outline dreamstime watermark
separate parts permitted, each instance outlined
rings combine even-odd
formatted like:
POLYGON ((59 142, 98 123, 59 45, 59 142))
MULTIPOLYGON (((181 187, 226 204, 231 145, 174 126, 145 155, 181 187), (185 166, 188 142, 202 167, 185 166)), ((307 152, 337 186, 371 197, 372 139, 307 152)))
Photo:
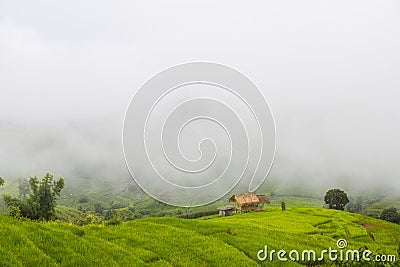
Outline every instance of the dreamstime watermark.
POLYGON ((135 94, 126 111, 123 128, 123 144, 125 160, 133 179, 147 194, 164 203, 183 207, 204 205, 221 198, 237 186, 244 187, 253 193, 265 180, 272 165, 275 153, 275 125, 271 110, 264 96, 251 80, 238 71, 224 65, 204 62, 194 62, 171 67, 157 74, 143 84, 135 94))
POLYGON ((346 249, 348 245, 346 239, 339 239, 336 244, 337 248, 328 247, 330 248, 323 250, 322 249, 319 253, 314 250, 301 250, 303 251, 293 250, 289 251, 283 250, 269 250, 267 245, 264 246, 264 249, 259 250, 257 254, 258 260, 263 261, 280 261, 285 262, 290 260, 291 261, 300 262, 298 261, 307 262, 312 262, 328 260, 333 261, 345 261, 384 262, 396 262, 396 255, 373 255, 373 252, 367 249, 361 251, 359 250, 354 250, 346 249))

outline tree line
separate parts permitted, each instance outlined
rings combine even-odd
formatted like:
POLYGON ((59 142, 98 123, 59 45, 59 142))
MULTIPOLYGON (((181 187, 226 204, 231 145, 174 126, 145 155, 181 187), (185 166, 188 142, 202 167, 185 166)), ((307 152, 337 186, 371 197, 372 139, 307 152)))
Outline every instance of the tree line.
MULTIPOLYGON (((360 201, 355 202, 350 204, 347 194, 343 190, 339 189, 331 189, 325 194, 324 199, 325 203, 326 203, 330 209, 344 210, 345 206, 349 203, 348 211, 353 212, 360 212, 362 208, 360 201)), ((393 223, 400 224, 400 214, 396 208, 391 207, 383 210, 380 216, 380 219, 393 223)))

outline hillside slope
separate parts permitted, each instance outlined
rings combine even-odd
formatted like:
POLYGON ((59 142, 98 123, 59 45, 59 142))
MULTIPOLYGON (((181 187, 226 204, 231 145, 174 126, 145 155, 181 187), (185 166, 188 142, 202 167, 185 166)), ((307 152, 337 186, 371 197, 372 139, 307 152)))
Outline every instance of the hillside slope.
POLYGON ((336 249, 336 239, 343 238, 347 240, 349 249, 358 249, 366 245, 374 253, 397 255, 400 238, 400 226, 354 214, 317 208, 297 207, 290 207, 283 213, 278 207, 267 207, 265 211, 242 214, 235 214, 231 217, 219 218, 205 218, 190 220, 170 217, 141 219, 116 226, 99 226, 93 225, 80 227, 61 223, 39 223, 27 221, 19 221, 6 216, 0 216, 0 266, 147 266, 256 266, 260 264, 271 266, 300 266, 301 263, 273 261, 260 262, 257 258, 257 252, 266 245, 271 249, 299 250, 312 249, 319 251, 331 247, 336 249))

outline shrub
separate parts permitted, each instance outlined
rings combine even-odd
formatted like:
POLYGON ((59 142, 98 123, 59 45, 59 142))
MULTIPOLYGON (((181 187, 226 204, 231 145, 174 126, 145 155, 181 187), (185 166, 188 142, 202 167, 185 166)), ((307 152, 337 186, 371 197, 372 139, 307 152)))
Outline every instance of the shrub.
POLYGON ((143 209, 138 212, 142 215, 146 215, 150 214, 150 210, 148 209, 143 209))
POLYGON ((120 208, 117 212, 117 216, 123 221, 127 221, 132 220, 134 219, 134 215, 129 209, 125 208, 121 209, 120 208))
POLYGON ((73 228, 72 231, 72 233, 80 237, 84 236, 85 235, 85 231, 83 229, 79 228, 73 228))
POLYGON ((281 207, 282 211, 285 211, 286 209, 286 204, 283 200, 281 203, 281 207))
POLYGON ((94 206, 95 213, 98 215, 103 215, 104 209, 104 208, 101 203, 95 203, 94 206))
POLYGON ((90 200, 86 197, 82 197, 77 201, 80 203, 86 203, 90 200))
POLYGON ((8 213, 9 213, 9 216, 19 219, 21 216, 21 209, 20 211, 19 207, 15 206, 11 206, 8 213))
POLYGON ((396 208, 392 207, 391 208, 385 209, 383 210, 380 218, 383 220, 390 222, 399 224, 400 222, 400 215, 396 208))
POLYGON ((117 209, 124 208, 125 206, 125 205, 119 202, 113 201, 111 204, 111 208, 113 209, 117 209))
POLYGON ((176 217, 188 219, 192 219, 206 216, 218 214, 220 212, 217 210, 207 210, 203 211, 199 211, 185 214, 179 215, 176 217))
POLYGON ((105 223, 106 226, 113 225, 118 225, 122 223, 122 220, 118 217, 116 216, 107 221, 105 223))

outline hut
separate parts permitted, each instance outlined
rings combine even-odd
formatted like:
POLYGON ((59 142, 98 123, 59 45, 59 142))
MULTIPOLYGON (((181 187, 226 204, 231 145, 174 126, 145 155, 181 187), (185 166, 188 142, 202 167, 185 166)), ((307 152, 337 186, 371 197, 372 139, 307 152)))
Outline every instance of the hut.
POLYGON ((257 206, 258 209, 261 210, 263 209, 265 203, 266 204, 270 204, 270 200, 264 195, 257 195, 258 199, 259 197, 260 202, 257 206))
POLYGON ((268 198, 264 195, 257 195, 254 193, 246 193, 244 194, 237 194, 232 196, 229 200, 229 202, 235 202, 235 206, 236 210, 243 211, 258 211, 263 209, 265 203, 270 204, 270 202, 268 198))
POLYGON ((219 210, 219 215, 222 216, 232 216, 232 211, 236 208, 233 206, 222 206, 224 207, 220 207, 216 209, 219 210))

